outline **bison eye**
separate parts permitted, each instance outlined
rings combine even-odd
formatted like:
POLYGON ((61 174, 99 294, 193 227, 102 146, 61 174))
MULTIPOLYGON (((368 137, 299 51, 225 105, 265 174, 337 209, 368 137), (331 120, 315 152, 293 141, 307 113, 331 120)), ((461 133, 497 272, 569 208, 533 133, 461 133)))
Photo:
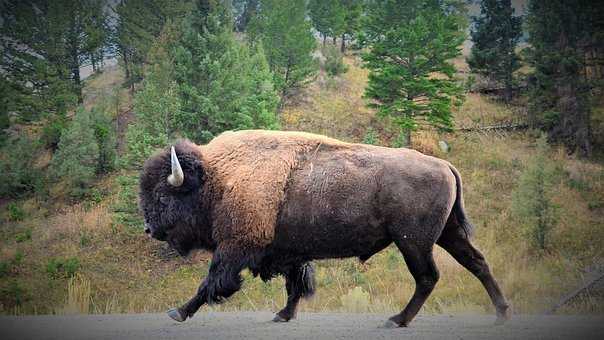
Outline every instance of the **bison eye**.
POLYGON ((159 199, 162 204, 167 205, 168 205, 170 201, 169 197, 164 196, 160 196, 160 198, 159 199))

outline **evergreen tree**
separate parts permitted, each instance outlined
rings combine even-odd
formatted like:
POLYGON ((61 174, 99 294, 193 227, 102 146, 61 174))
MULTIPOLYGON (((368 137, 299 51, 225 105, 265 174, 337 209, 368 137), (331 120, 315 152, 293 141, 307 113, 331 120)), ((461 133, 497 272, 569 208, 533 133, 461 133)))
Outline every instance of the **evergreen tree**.
POLYGON ((344 15, 344 19, 342 32, 341 39, 341 52, 344 53, 346 46, 346 39, 350 39, 357 33, 360 28, 360 21, 363 10, 362 5, 362 0, 340 0, 343 9, 344 15))
POLYGON ((70 195, 74 197, 80 197, 84 196, 96 177, 99 161, 99 149, 90 113, 84 109, 79 108, 70 126, 61 137, 58 149, 51 163, 51 174, 54 179, 62 180, 67 186, 70 195))
POLYGON ((522 34, 522 18, 514 15, 514 10, 510 0, 482 0, 481 5, 481 15, 473 18, 473 27, 471 33, 473 44, 471 54, 468 59, 468 63, 472 71, 483 75, 505 87, 505 100, 510 101, 514 82, 513 73, 520 67, 519 58, 514 50, 522 34))
POLYGON ((134 96, 134 113, 136 117, 134 124, 129 125, 126 135, 127 146, 128 150, 124 159, 126 167, 140 167, 144 161, 156 150, 164 147, 172 140, 176 138, 176 117, 180 116, 181 104, 181 99, 179 95, 178 86, 175 80, 174 61, 172 51, 180 38, 180 32, 174 23, 167 23, 162 32, 151 48, 147 58, 149 63, 141 90, 134 96))
POLYGON ((143 68, 147 54, 154 41, 160 34, 167 21, 180 22, 192 8, 191 0, 122 0, 115 8, 116 16, 116 23, 112 38, 117 52, 125 72, 126 84, 134 91, 134 84, 141 82, 143 75, 143 68))
POLYGON ((73 105, 77 97, 77 92, 68 68, 65 62, 68 58, 68 50, 66 44, 67 20, 58 3, 47 1, 18 1, 4 1, 0 10, 0 34, 4 37, 0 40, 3 56, 0 60, 0 78, 4 83, 7 90, 5 100, 6 109, 15 114, 17 121, 29 121, 43 118, 52 119, 56 115, 64 115, 68 109, 73 105))
POLYGON ((112 120, 107 111, 97 108, 93 108, 90 113, 94 132, 99 151, 99 157, 97 169, 97 173, 102 174, 108 173, 115 169, 117 157, 117 138, 115 128, 112 120))
POLYGON ((106 1, 90 0, 86 4, 86 17, 84 25, 84 33, 86 37, 83 48, 85 52, 85 58, 92 66, 94 73, 102 66, 106 52, 109 48, 110 42, 111 28, 109 22, 109 15, 105 9, 106 1))
POLYGON ((534 124, 548 131, 550 140, 564 143, 572 152, 576 151, 583 155, 588 155, 592 152, 591 141, 590 83, 584 73, 585 67, 585 44, 592 41, 597 26, 595 22, 603 22, 603 12, 598 2, 583 0, 573 0, 569 1, 555 0, 545 2, 533 0, 529 2, 527 19, 530 45, 529 60, 534 69, 531 80, 530 106, 529 111, 534 124))
POLYGON ((5 141, 7 136, 6 131, 10 125, 10 117, 12 102, 10 98, 13 96, 13 91, 4 77, 0 76, 0 93, 4 94, 0 98, 0 147, 4 146, 5 141))
POLYGON ((542 135, 537 141, 537 153, 520 177, 518 185, 512 195, 512 210, 514 214, 528 229, 528 233, 534 243, 539 249, 544 250, 547 248, 549 231, 555 226, 557 214, 557 210, 552 201, 552 196, 556 190, 555 183, 557 177, 557 170, 555 166, 547 157, 548 148, 546 136, 542 135))
POLYGON ((304 85, 317 71, 318 66, 312 55, 316 45, 315 39, 311 31, 311 26, 305 16, 306 10, 304 1, 288 0, 284 1, 270 0, 262 0, 260 10, 253 23, 250 34, 253 42, 262 42, 270 68, 274 75, 274 83, 284 96, 289 94, 291 90, 304 85))
POLYGON ((370 3, 363 29, 364 40, 370 49, 362 58, 370 72, 365 96, 373 100, 370 106, 378 109, 378 114, 384 117, 389 117, 393 123, 399 127, 406 137, 406 145, 410 146, 411 132, 426 124, 444 130, 449 130, 453 127, 452 106, 459 104, 462 91, 454 77, 455 69, 450 60, 460 55, 460 46, 464 40, 460 16, 447 1, 403 1, 389 0, 370 3))
POLYGON ((336 39, 339 35, 344 33, 346 24, 345 9, 339 0, 328 1, 314 0, 310 0, 308 3, 308 12, 314 27, 321 34, 324 46, 327 38, 328 37, 332 37, 335 45, 336 39))
POLYGON ((310 0, 308 3, 308 13, 311 20, 313 26, 317 32, 321 35, 322 39, 323 46, 325 46, 326 40, 329 34, 329 19, 327 15, 329 4, 330 6, 330 1, 310 0))
POLYGON ((176 118, 176 128, 190 138, 200 142, 206 142, 220 132, 233 129, 266 128, 274 128, 276 124, 275 110, 278 102, 278 98, 273 87, 272 76, 261 47, 250 48, 243 42, 236 39, 232 30, 232 19, 230 10, 219 4, 201 0, 197 8, 185 23, 183 35, 173 50, 174 60, 174 71, 182 106, 176 118))

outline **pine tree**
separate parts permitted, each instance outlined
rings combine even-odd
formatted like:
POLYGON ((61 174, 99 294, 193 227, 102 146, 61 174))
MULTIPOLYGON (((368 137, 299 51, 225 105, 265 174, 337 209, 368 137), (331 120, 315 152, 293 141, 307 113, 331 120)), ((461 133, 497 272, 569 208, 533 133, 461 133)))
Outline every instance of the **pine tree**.
POLYGON ((361 0, 340 0, 344 13, 344 23, 341 38, 341 52, 344 53, 346 48, 346 40, 351 39, 357 32, 360 28, 360 21, 363 10, 361 0))
POLYGON ((518 41, 522 34, 522 18, 514 15, 514 10, 510 0, 483 0, 481 4, 481 15, 472 18, 473 24, 471 35, 473 43, 471 54, 468 59, 468 63, 472 71, 483 75, 505 87, 505 100, 510 101, 514 84, 513 74, 520 66, 520 60, 515 51, 518 41))
POLYGON ((275 110, 278 100, 272 81, 272 76, 261 47, 250 47, 235 38, 232 28, 232 19, 230 10, 219 4, 201 0, 197 8, 186 22, 182 36, 173 50, 174 62, 174 71, 182 106, 176 118, 177 129, 190 138, 199 142, 206 142, 222 131, 234 129, 265 128, 274 128, 276 124, 275 110))
POLYGON ((95 73, 103 63, 106 52, 109 48, 111 30, 108 13, 104 8, 106 4, 105 1, 89 0, 86 4, 85 10, 86 16, 84 23, 84 33, 86 37, 83 48, 85 56, 86 62, 90 62, 95 73))
POLYGON ((97 168, 97 173, 101 174, 105 174, 115 169, 117 157, 117 138, 114 124, 108 112, 100 108, 93 108, 90 112, 92 126, 98 147, 99 152, 99 156, 97 168))
POLYGON ((336 38, 340 35, 344 33, 346 24, 345 9, 339 0, 328 1, 314 0, 310 0, 308 3, 308 8, 309 16, 315 29, 321 34, 324 46, 327 38, 328 37, 332 37, 335 45, 336 38))
POLYGON ((53 178, 63 181, 67 186, 70 195, 74 197, 80 197, 84 196, 95 179, 99 161, 99 149, 92 121, 89 112, 84 109, 78 109, 74 118, 71 124, 67 130, 61 137, 58 149, 51 162, 51 173, 53 178))
POLYGON ((575 0, 569 1, 553 0, 548 2, 538 1, 530 1, 527 22, 531 47, 529 51, 529 61, 535 69, 531 79, 530 106, 529 111, 534 124, 548 131, 550 140, 563 143, 572 151, 578 152, 582 155, 588 155, 592 152, 591 141, 590 84, 584 74, 585 51, 582 46, 586 42, 591 41, 594 34, 593 14, 602 16, 603 12, 596 2, 585 0, 575 0))
POLYGON ((552 196, 556 189, 554 184, 557 177, 557 170, 555 166, 547 157, 548 148, 546 136, 544 135, 537 140, 537 152, 536 156, 532 158, 530 163, 520 176, 518 185, 512 195, 512 210, 514 214, 528 229, 528 233, 536 246, 541 250, 545 250, 549 244, 548 235, 550 231, 556 224, 557 212, 556 207, 552 201, 552 196))
POLYGON ((156 150, 164 147, 172 140, 176 138, 176 117, 180 115, 181 105, 181 99, 178 92, 178 87, 175 80, 174 61, 172 51, 180 37, 180 33, 175 24, 167 23, 162 32, 151 48, 147 58, 149 63, 141 90, 135 95, 133 108, 137 120, 127 128, 126 138, 128 150, 124 159, 126 167, 138 167, 156 150))
POLYGON ((168 21, 179 22, 191 11, 192 5, 190 0, 122 0, 115 8, 117 21, 112 35, 112 39, 125 72, 126 84, 134 91, 134 85, 143 79, 143 67, 150 48, 155 40, 160 34, 164 26, 168 21))
POLYGON ((3 1, 0 13, 0 33, 4 38, 0 40, 3 56, 0 60, 0 76, 11 94, 5 98, 7 107, 15 114, 18 121, 30 121, 42 118, 52 119, 56 115, 64 115, 67 109, 73 106, 78 94, 74 85, 68 68, 65 62, 68 58, 66 39, 67 26, 65 14, 59 8, 59 3, 47 1, 15 1, 3 1))
POLYGON ((364 40, 370 49, 362 58, 370 72, 368 85, 364 95, 374 101, 369 106, 376 108, 382 117, 388 117, 405 134, 407 146, 410 145, 412 131, 426 125, 435 127, 442 130, 449 130, 453 127, 452 106, 459 104, 462 90, 454 77, 456 69, 450 61, 460 54, 460 45, 465 40, 459 15, 446 1, 402 1, 391 0, 370 3, 363 29, 364 40))
POLYGON ((329 34, 329 18, 327 14, 329 10, 330 1, 310 0, 308 3, 308 12, 313 26, 317 32, 321 35, 322 39, 323 47, 325 44, 327 38, 329 34))
POLYGON ((260 10, 253 23, 250 34, 252 41, 262 43, 271 70, 274 74, 274 83, 283 96, 287 96, 294 89, 304 85, 316 72, 318 66, 312 55, 316 45, 315 39, 311 31, 311 26, 305 16, 306 10, 304 1, 288 0, 284 1, 270 0, 262 0, 260 10))

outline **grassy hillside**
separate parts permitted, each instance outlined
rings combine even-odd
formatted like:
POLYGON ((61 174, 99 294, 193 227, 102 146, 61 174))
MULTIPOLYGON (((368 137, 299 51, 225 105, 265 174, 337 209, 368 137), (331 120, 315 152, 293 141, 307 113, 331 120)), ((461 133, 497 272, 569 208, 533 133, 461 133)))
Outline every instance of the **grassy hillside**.
MULTIPOLYGON (((0 210, 0 312, 6 314, 37 313, 98 313, 162 311, 189 298, 207 272, 209 255, 201 252, 187 259, 175 257, 163 244, 149 239, 138 229, 129 227, 116 218, 115 210, 119 199, 124 196, 116 174, 100 180, 92 199, 71 205, 61 201, 40 201, 35 198, 11 203, 5 202, 0 210)), ((522 226, 512 215, 512 193, 522 172, 534 157, 536 133, 531 132, 496 134, 465 133, 439 135, 435 131, 413 135, 413 145, 420 150, 449 160, 459 169, 464 179, 466 208, 476 228, 475 242, 484 253, 516 312, 525 313, 539 312, 581 281, 585 268, 604 258, 604 165, 570 158, 563 149, 550 150, 548 156, 562 173, 556 184, 554 202, 560 212, 556 226, 550 233, 551 248, 545 252, 535 250, 522 226), (451 144, 451 152, 443 153, 436 145, 440 139, 451 144)), ((413 292, 414 283, 397 248, 390 247, 363 264, 354 259, 319 261, 317 265, 317 295, 312 299, 301 304, 304 311, 394 312, 401 310, 413 292)), ((378 143, 389 146, 395 134, 367 108, 362 97, 367 75, 354 57, 347 57, 348 72, 336 79, 329 79, 323 74, 282 110, 281 119, 282 129, 315 132, 353 142, 361 142, 370 128, 379 134, 378 143)), ((493 312, 487 294, 477 281, 441 249, 436 249, 436 261, 442 277, 424 309, 424 313, 477 312, 493 312)), ((286 294, 282 278, 265 283, 245 272, 244 288, 225 304, 208 308, 223 310, 277 310, 284 305, 286 294)), ((522 109, 506 107, 477 94, 469 94, 464 105, 456 114, 459 125, 486 125, 515 118, 522 109)), ((86 94, 90 105, 106 96, 121 77, 117 68, 88 80, 86 94)), ((587 298, 568 308, 566 312, 604 312, 596 298, 587 298)), ((126 112, 128 105, 127 93, 117 91, 116 112, 126 112)), ((128 113, 119 115, 119 122, 129 122, 128 113)))

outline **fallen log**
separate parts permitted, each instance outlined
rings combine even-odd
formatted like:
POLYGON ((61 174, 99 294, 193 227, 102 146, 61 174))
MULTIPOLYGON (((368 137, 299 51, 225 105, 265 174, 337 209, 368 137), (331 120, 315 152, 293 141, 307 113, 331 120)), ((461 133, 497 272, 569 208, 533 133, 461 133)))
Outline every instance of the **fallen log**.
POLYGON ((522 130, 526 129, 530 126, 525 123, 514 123, 510 124, 504 124, 485 126, 462 127, 456 129, 454 130, 464 132, 485 131, 491 131, 502 130, 506 131, 517 130, 522 130))

